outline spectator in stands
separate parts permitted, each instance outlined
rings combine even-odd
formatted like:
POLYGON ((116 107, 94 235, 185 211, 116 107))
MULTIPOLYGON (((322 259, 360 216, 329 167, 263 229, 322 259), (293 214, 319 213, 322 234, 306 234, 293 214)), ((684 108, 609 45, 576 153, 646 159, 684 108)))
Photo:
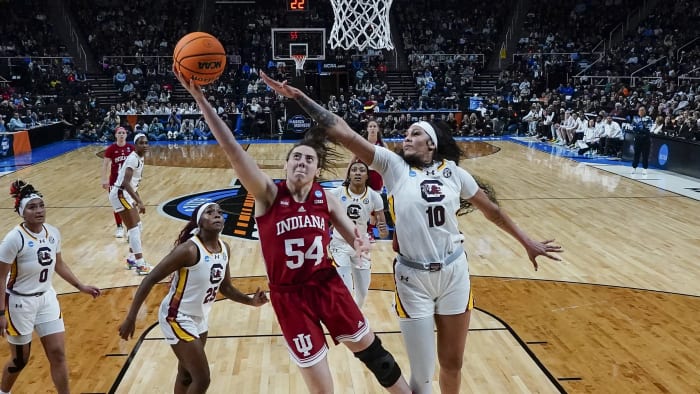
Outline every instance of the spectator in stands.
POLYGON ((697 125, 695 120, 685 112, 685 113, 680 116, 680 124, 678 128, 678 137, 681 138, 690 140, 694 139, 697 129, 697 125))
POLYGON ((658 117, 657 115, 655 122, 652 127, 651 129, 651 133, 654 134, 663 134, 664 123, 665 121, 665 117, 661 115, 659 115, 658 117))
POLYGON ((113 78, 113 79, 115 86, 119 89, 121 89, 124 84, 125 84, 127 80, 127 76, 125 72, 119 67, 113 78))
POLYGON ((190 119, 185 119, 182 123, 179 133, 180 136, 185 140, 192 140, 194 136, 194 120, 190 119))
POLYGON ((195 136, 195 139, 200 140, 207 140, 212 137, 212 133, 203 117, 200 117, 195 124, 193 132, 195 136))
POLYGON ((532 136, 536 134, 539 123, 543 117, 543 111, 541 107, 538 103, 533 103, 531 107, 529 112, 523 117, 523 121, 528 123, 528 135, 532 136))
POLYGON ((19 130, 25 129, 27 128, 27 124, 22 121, 18 112, 15 112, 9 122, 7 126, 9 130, 9 131, 13 132, 19 130))
POLYGON ((170 116, 167 122, 164 127, 164 131, 166 132, 168 140, 175 140, 179 139, 180 124, 177 120, 175 116, 170 116))
POLYGON ((586 129, 585 129, 583 138, 577 142, 578 152, 579 157, 592 150, 596 152, 598 151, 600 145, 599 144, 600 139, 602 130, 597 126, 596 119, 592 118, 588 120, 586 129))
POLYGON ((151 122, 148 127, 148 139, 154 141, 158 141, 167 139, 168 137, 164 130, 164 126, 160 121, 157 116, 154 116, 151 122))
POLYGON ((616 156, 620 150, 624 136, 620 124, 613 120, 612 115, 608 114, 603 125, 604 129, 604 133, 600 142, 604 155, 616 156))
POLYGON ((564 120, 561 124, 558 130, 558 135, 559 139, 556 143, 559 145, 563 145, 567 146, 573 143, 574 137, 574 132, 578 126, 575 114, 572 114, 570 110, 565 110, 564 120))

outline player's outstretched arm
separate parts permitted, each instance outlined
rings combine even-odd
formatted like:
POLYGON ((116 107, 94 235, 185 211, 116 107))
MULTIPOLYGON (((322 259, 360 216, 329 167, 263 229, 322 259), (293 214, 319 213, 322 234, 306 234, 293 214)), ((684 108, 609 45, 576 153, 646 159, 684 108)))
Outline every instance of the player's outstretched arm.
POLYGON ((278 93, 288 98, 294 99, 326 132, 331 140, 341 144, 351 151, 365 163, 372 163, 374 156, 375 146, 362 137, 357 133, 340 117, 334 114, 314 101, 300 90, 287 84, 287 81, 280 82, 272 79, 261 71, 260 76, 267 85, 278 93))
POLYGON ((242 183, 247 190, 256 197, 256 202, 261 202, 265 205, 269 205, 274 199, 277 190, 273 180, 270 177, 260 170, 256 162, 243 148, 236 140, 233 134, 226 124, 219 116, 204 95, 200 87, 191 81, 185 81, 180 73, 173 69, 173 72, 184 88, 191 94, 201 111, 214 136, 224 151, 242 183))

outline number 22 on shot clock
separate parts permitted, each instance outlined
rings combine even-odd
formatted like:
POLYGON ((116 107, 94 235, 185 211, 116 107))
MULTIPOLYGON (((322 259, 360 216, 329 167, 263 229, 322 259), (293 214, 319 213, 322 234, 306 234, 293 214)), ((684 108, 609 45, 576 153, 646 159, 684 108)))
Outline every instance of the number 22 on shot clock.
POLYGON ((286 0, 287 8, 288 11, 307 11, 308 9, 308 4, 307 0, 286 0))

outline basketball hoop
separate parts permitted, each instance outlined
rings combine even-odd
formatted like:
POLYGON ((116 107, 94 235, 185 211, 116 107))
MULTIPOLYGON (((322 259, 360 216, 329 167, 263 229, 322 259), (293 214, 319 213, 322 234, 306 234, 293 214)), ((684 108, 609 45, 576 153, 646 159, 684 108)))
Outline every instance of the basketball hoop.
POLYGON ((303 70, 304 65, 307 58, 307 55, 303 54, 294 54, 292 55, 291 55, 295 63, 295 67, 297 76, 300 75, 303 70))
POLYGON ((389 19, 389 12, 393 0, 331 0, 335 17, 329 40, 332 49, 339 47, 345 50, 356 48, 361 51, 368 47, 375 49, 382 49, 393 50, 394 48, 391 38, 389 19))

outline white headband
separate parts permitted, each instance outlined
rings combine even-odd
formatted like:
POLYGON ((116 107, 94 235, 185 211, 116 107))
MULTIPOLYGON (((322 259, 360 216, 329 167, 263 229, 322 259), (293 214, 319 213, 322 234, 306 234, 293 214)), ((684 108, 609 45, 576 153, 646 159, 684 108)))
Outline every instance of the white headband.
POLYGON ((21 199, 18 209, 19 216, 23 216, 23 212, 27 204, 30 200, 38 198, 39 199, 43 200, 42 196, 39 195, 35 193, 33 193, 28 196, 21 199))
POLYGON ((204 212, 209 206, 217 204, 214 202, 209 202, 203 204, 198 211, 196 217, 196 223, 195 221, 196 226, 190 233, 194 235, 198 234, 199 232, 199 222, 204 212))
POLYGON ((431 140, 437 149, 438 142, 436 134, 434 129, 428 122, 424 121, 420 121, 413 124, 418 126, 422 128, 429 136, 431 140))
POLYGON ((139 133, 134 136, 134 141, 133 139, 134 144, 136 144, 139 138, 144 137, 148 137, 143 133, 139 133))

